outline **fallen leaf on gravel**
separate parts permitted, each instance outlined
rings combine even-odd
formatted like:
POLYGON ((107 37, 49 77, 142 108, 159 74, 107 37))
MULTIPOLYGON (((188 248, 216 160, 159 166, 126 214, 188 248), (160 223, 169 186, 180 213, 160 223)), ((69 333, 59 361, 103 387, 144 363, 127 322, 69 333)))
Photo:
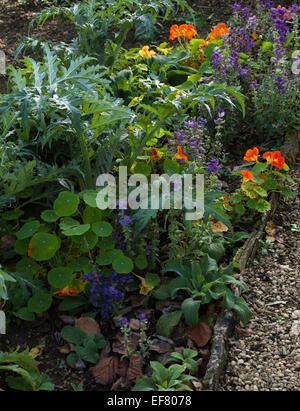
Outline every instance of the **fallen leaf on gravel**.
POLYGON ((97 322, 97 321, 90 317, 82 317, 78 319, 75 319, 75 327, 80 329, 86 333, 87 335, 94 334, 99 334, 101 333, 99 325, 97 322))
POLYGON ((206 323, 199 321, 197 325, 195 326, 191 326, 187 328, 185 334, 200 347, 204 347, 208 342, 210 339, 212 334, 212 330, 211 329, 206 323))
POLYGON ((242 337, 246 337, 251 336, 252 333, 251 330, 247 329, 244 329, 236 326, 235 329, 235 333, 236 331, 237 336, 242 337))
POLYGON ((118 371, 119 361, 118 357, 114 356, 110 356, 99 361, 97 365, 91 368, 92 373, 94 377, 95 377, 97 381, 104 385, 107 385, 113 383, 116 377, 118 371))
POLYGON ((268 236, 274 236, 277 232, 278 231, 274 222, 272 221, 268 221, 266 225, 266 226, 265 230, 268 236))
POLYGON ((130 361, 127 373, 127 379, 132 381, 143 376, 142 367, 143 369, 143 358, 141 354, 133 354, 130 359, 130 361))

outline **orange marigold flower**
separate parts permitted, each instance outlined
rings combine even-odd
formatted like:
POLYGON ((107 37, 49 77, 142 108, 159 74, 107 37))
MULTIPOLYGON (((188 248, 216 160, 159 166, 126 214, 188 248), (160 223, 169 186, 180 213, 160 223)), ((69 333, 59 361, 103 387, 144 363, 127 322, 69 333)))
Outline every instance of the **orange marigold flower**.
POLYGON ((28 249, 29 247, 28 252, 28 257, 32 258, 31 250, 32 246, 32 244, 29 244, 28 249))
POLYGON ((155 148, 151 148, 151 152, 152 154, 150 158, 151 160, 154 159, 160 159, 160 157, 157 152, 155 148))
POLYGON ((219 23, 215 29, 211 29, 211 33, 209 34, 207 38, 209 39, 218 40, 218 38, 224 36, 222 35, 227 34, 229 33, 229 29, 227 27, 225 23, 221 23, 220 25, 219 23))
POLYGON ((139 54, 143 57, 151 57, 155 55, 156 54, 155 51, 151 50, 148 49, 151 47, 147 46, 144 46, 139 52, 139 54))
POLYGON ((243 177, 243 181, 246 182, 247 182, 253 179, 253 175, 252 172, 251 172, 247 170, 243 170, 242 173, 243 177))
POLYGON ((178 145, 177 148, 178 152, 177 153, 174 157, 174 159, 184 159, 185 161, 189 161, 188 160, 187 156, 182 154, 182 150, 181 146, 178 145))
POLYGON ((174 25, 172 25, 170 31, 170 35, 169 39, 171 40, 175 40, 176 38, 185 37, 189 39, 191 39, 198 34, 194 26, 192 25, 187 24, 183 24, 179 26, 176 24, 174 25))
POLYGON ((247 150, 245 157, 244 155, 244 160, 249 161, 258 161, 258 157, 261 157, 258 155, 259 151, 257 147, 255 147, 252 149, 247 150))
POLYGON ((76 296, 78 295, 78 291, 74 288, 67 286, 63 288, 62 288, 58 291, 57 291, 52 294, 59 296, 76 296))

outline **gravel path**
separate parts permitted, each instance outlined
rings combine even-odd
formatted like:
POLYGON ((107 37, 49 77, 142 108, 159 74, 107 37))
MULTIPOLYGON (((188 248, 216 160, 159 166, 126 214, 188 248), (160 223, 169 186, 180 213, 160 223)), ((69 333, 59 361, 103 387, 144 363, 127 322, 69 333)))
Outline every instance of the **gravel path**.
POLYGON ((295 193, 295 199, 282 204, 273 221, 276 225, 277 231, 273 245, 268 251, 266 255, 262 255, 262 247, 258 250, 254 260, 247 270, 243 275, 243 279, 247 283, 249 290, 244 296, 254 314, 247 328, 248 336, 241 336, 241 331, 237 328, 234 337, 229 340, 229 355, 227 369, 219 387, 219 391, 300 391, 300 302, 299 298, 300 282, 300 195, 300 159, 291 175, 297 183, 291 187, 295 193))

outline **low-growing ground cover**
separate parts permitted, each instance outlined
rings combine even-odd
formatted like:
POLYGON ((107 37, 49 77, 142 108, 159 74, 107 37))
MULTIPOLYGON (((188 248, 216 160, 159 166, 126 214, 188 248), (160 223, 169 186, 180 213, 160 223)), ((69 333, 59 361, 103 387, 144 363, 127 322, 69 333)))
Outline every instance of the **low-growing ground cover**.
POLYGON ((140 2, 140 9, 133 1, 85 1, 77 2, 49 2, 35 15, 30 27, 40 27, 53 17, 73 28, 68 42, 56 42, 29 34, 15 50, 22 61, 8 67, 7 90, 0 97, 1 124, 0 157, 1 261, 0 294, 8 332, 1 340, 0 366, 4 380, 1 388, 28 390, 82 390, 200 390, 209 358, 214 325, 222 310, 233 311, 240 326, 245 326, 253 315, 245 299, 234 294, 232 286, 238 285, 247 291, 247 284, 239 279, 238 255, 253 226, 258 225, 262 214, 270 210, 270 195, 276 191, 287 200, 293 198, 288 159, 283 158, 280 148, 288 133, 298 129, 299 121, 299 47, 298 22, 300 7, 295 4, 283 7, 269 1, 259 1, 254 9, 235 3, 229 21, 219 20, 204 32, 205 18, 183 0, 140 2), (201 174, 204 214, 188 219, 198 197, 198 191, 187 200, 186 180, 201 174), (148 179, 164 174, 163 182, 172 189, 149 192, 148 179), (108 200, 99 188, 109 181, 111 208, 100 207, 99 199, 108 200), (25 336, 27 351, 14 351, 18 343, 23 346, 25 336), (126 184, 119 177, 126 168, 126 184), (34 357, 40 361, 40 374, 34 357), (180 206, 170 206, 177 201, 180 206))

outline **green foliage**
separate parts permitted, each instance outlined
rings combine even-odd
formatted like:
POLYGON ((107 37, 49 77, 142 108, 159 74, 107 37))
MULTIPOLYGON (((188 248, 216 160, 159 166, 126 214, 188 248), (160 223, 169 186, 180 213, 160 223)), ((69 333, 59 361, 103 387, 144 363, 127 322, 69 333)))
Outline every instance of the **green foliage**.
POLYGON ((181 390, 189 391, 193 391, 189 384, 189 381, 195 380, 195 377, 185 374, 185 372, 188 368, 186 364, 182 365, 175 364, 171 365, 167 368, 160 363, 156 361, 151 361, 150 364, 153 370, 153 374, 152 377, 147 377, 137 380, 137 382, 131 391, 183 391, 181 390))
POLYGON ((170 297, 174 297, 179 290, 183 290, 191 296, 183 301, 181 306, 187 325, 196 325, 198 322, 198 314, 200 306, 208 303, 213 299, 217 300, 221 298, 224 299, 222 305, 224 309, 232 310, 236 311, 241 322, 245 324, 249 320, 251 313, 244 300, 235 296, 228 285, 233 284, 240 285, 244 290, 248 290, 246 284, 242 281, 237 280, 233 275, 233 263, 226 267, 218 267, 216 261, 206 255, 198 262, 193 262, 189 264, 182 265, 179 261, 168 261, 162 272, 174 272, 178 275, 168 283, 168 287, 163 290, 168 292, 170 297))
MULTIPOLYGON (((29 351, 25 350, 21 352, 16 351, 10 352, 6 352, 0 351, 0 370, 18 375, 17 377, 10 375, 5 378, 8 387, 14 390, 29 391, 38 391, 43 390, 50 391, 54 389, 54 385, 50 381, 48 376, 39 372, 38 367, 38 362, 34 358, 30 356, 29 351)), ((3 385, 1 389, 3 390, 3 385)))
POLYGON ((105 344, 104 338, 102 334, 87 334, 78 328, 66 325, 62 330, 61 333, 62 338, 71 343, 75 345, 75 352, 70 353, 67 358, 67 362, 70 366, 74 366, 76 362, 79 358, 85 361, 90 362, 96 364, 99 360, 99 355, 98 350, 103 348, 105 344))

